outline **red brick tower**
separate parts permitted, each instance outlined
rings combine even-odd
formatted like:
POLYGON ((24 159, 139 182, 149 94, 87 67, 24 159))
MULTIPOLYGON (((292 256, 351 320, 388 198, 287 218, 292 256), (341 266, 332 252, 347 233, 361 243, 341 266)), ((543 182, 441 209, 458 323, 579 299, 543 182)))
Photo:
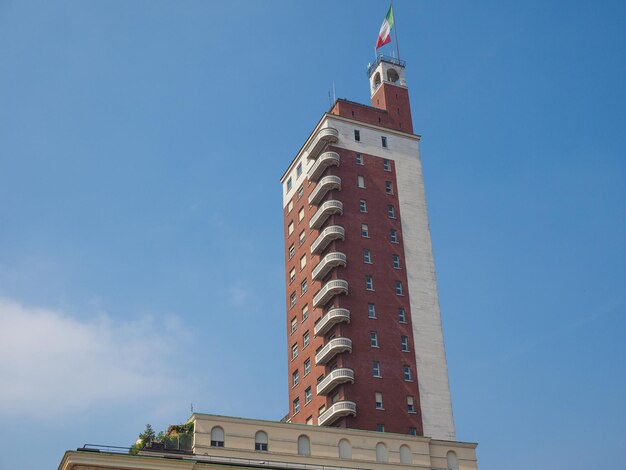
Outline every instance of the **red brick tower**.
POLYGON ((381 56, 368 69, 371 91, 371 106, 339 99, 322 118, 283 176, 286 268, 290 422, 422 435, 442 439, 455 439, 445 356, 419 149, 419 137, 413 131, 404 62, 381 56))

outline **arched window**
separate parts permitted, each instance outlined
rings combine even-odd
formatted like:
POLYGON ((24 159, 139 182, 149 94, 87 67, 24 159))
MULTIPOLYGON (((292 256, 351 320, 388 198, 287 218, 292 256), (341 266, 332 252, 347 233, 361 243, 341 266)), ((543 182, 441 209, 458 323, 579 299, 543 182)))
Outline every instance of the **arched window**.
POLYGON ((379 84, 380 86, 381 81, 381 77, 379 72, 377 72, 374 76, 374 87, 378 87, 379 84))
POLYGON ((447 460, 447 468, 450 470, 458 470, 459 467, 458 460, 456 453, 452 451, 449 451, 446 456, 447 460))
POLYGON ((403 464, 412 464, 412 454, 410 448, 406 445, 401 445, 400 448, 400 462, 403 464))
POLYGON ((345 439, 341 439, 339 442, 339 458, 344 459, 351 459, 352 457, 352 449, 351 445, 349 441, 345 439))
POLYGON ((268 451, 268 438, 267 434, 263 431, 258 431, 255 435, 255 450, 260 451, 268 451))
POLYGON ((376 446, 376 460, 377 462, 386 463, 388 462, 388 453, 387 448, 385 444, 381 442, 379 442, 376 446))
POLYGON ((298 454, 306 456, 310 455, 310 441, 307 435, 300 435, 298 438, 298 454))
POLYGON ((211 433, 211 446, 214 447, 224 447, 224 431, 220 426, 216 426, 212 428, 211 433))
POLYGON ((392 69, 389 69, 387 73, 387 77, 389 82, 395 83, 399 80, 399 76, 396 70, 392 69))

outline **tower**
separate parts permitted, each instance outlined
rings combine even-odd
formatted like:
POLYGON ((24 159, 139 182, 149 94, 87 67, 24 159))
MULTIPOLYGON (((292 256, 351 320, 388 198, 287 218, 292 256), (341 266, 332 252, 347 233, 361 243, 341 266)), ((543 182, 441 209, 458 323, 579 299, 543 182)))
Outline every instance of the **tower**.
POLYGON ((371 107, 339 98, 322 117, 282 177, 285 237, 289 393, 290 409, 287 420, 297 423, 424 435, 439 439, 455 440, 455 436, 433 258, 419 149, 420 138, 413 131, 404 61, 380 56, 368 69, 371 95, 371 107))

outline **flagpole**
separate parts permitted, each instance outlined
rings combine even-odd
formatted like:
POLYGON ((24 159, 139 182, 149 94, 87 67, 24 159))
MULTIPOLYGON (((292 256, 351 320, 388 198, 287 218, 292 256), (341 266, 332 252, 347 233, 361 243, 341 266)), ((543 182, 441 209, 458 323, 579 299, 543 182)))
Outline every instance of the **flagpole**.
POLYGON ((398 46, 397 33, 397 26, 396 17, 395 13, 393 9, 393 0, 391 0, 391 4, 393 19, 393 24, 394 36, 396 44, 396 50, 397 54, 398 62, 400 62, 399 45, 398 46))

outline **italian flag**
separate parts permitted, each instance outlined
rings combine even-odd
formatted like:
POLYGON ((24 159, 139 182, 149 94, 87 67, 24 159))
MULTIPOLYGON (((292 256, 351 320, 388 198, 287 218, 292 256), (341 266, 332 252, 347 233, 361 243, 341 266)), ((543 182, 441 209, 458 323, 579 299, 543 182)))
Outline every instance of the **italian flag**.
POLYGON ((390 32, 394 24, 394 22, 392 6, 391 5, 380 29, 376 45, 376 50, 391 41, 390 32))

